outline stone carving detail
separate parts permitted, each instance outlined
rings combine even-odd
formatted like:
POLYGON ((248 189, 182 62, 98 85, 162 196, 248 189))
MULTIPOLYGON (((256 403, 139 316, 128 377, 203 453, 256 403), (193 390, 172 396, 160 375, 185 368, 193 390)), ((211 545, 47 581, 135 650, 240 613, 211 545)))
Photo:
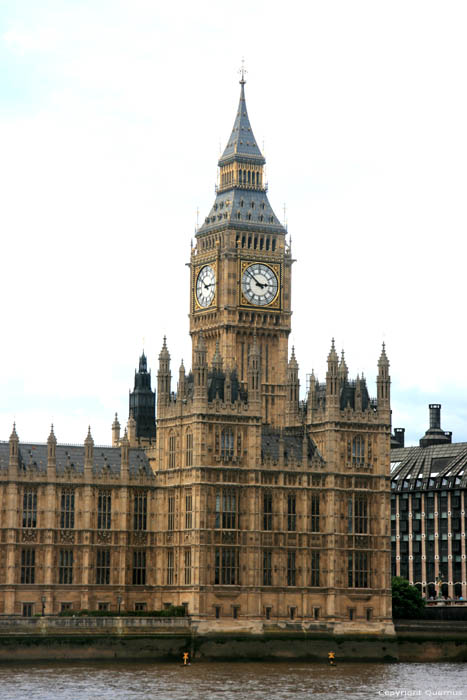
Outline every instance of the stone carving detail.
POLYGON ((64 544, 73 544, 75 541, 75 534, 73 531, 69 530, 61 530, 60 533, 60 542, 64 544))
POLYGON ((22 542, 36 542, 37 540, 37 531, 33 529, 23 529, 22 532, 22 542))
POLYGON ((132 536, 133 544, 138 545, 142 545, 147 543, 147 532, 137 531, 132 533, 134 534, 132 536))
POLYGON ((97 532, 97 542, 100 543, 106 543, 110 544, 112 539, 112 532, 109 530, 102 530, 97 532))

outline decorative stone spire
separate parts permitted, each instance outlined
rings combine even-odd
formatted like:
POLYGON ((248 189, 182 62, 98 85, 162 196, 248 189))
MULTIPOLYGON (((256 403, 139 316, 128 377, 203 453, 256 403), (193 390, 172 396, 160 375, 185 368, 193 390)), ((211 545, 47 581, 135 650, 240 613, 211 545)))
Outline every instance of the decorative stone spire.
POLYGON ((390 403, 390 387, 389 362, 388 358, 386 354, 385 344, 383 341, 381 354, 378 363, 377 388, 377 394, 378 408, 389 409, 390 403))
MULTIPOLYGON (((159 355, 159 367, 157 379, 158 381, 158 395, 157 399, 159 411, 170 402, 171 384, 170 359, 170 355, 167 347, 166 336, 164 336, 162 349, 159 355)), ((131 432, 129 438, 131 444, 131 432)))
POLYGON ((19 439, 16 430, 16 424, 14 421, 12 432, 9 439, 9 469, 18 471, 19 467, 19 439))
POLYGON ((130 413, 127 426, 128 433, 128 437, 130 445, 133 446, 136 444, 136 422, 132 412, 131 410, 130 413))
POLYGON ((179 370, 179 376, 177 390, 177 400, 181 400, 185 397, 186 391, 186 376, 184 363, 182 358, 181 363, 179 370))
POLYGON ((331 348, 327 359, 328 365, 328 370, 326 376, 326 393, 327 401, 329 401, 329 405, 337 406, 338 398, 338 356, 336 351, 334 338, 332 338, 331 348))
POLYGON ((115 417, 112 426, 112 446, 116 448, 119 444, 120 438, 120 431, 121 427, 119 422, 117 413, 115 413, 115 417))
POLYGON ((216 342, 215 351, 212 362, 212 369, 219 372, 222 371, 223 360, 219 349, 219 341, 217 340, 216 342))
POLYGON ((205 341, 202 332, 200 332, 198 338, 198 342, 194 352, 193 375, 194 373, 194 397, 198 399, 203 399, 207 398, 207 383, 208 379, 207 362, 207 350, 205 341))
POLYGON ((57 441, 54 432, 53 424, 52 423, 49 437, 48 435, 47 446, 48 462, 48 466, 55 466, 56 462, 56 449, 57 441))
POLYGON ((248 357, 248 400, 250 404, 259 404, 260 400, 260 351, 257 342, 256 329, 253 335, 253 342, 248 357))
POLYGON ((90 473, 92 469, 93 465, 94 439, 92 438, 90 426, 88 426, 88 431, 87 436, 84 442, 84 449, 85 455, 84 462, 85 474, 86 472, 90 473))
POLYGON ((287 400, 286 404, 287 424, 289 425, 294 423, 298 415, 299 405, 299 379, 298 374, 299 368, 297 360, 296 361, 294 346, 292 346, 291 358, 288 364, 287 373, 287 400))
POLYGON ((348 368, 346 364, 345 359, 344 351, 342 348, 341 354, 341 358, 338 370, 339 379, 342 381, 346 381, 348 377, 348 368))

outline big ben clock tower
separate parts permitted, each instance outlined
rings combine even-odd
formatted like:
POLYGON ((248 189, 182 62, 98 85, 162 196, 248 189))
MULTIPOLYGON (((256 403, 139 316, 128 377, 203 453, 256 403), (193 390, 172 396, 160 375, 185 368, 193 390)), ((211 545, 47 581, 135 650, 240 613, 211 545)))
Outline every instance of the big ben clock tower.
POLYGON ((196 234, 196 246, 193 250, 190 263, 191 271, 190 329, 195 350, 201 331, 206 342, 208 362, 212 361, 217 343, 227 368, 236 369, 240 382, 246 382, 249 355, 255 334, 260 356, 260 377, 262 422, 280 426, 283 421, 286 392, 286 379, 291 313, 291 256, 285 240, 286 231, 274 213, 268 200, 264 172, 265 160, 255 140, 248 116, 245 98, 245 80, 242 72, 239 106, 231 134, 219 163, 219 182, 214 203, 209 214, 196 234))

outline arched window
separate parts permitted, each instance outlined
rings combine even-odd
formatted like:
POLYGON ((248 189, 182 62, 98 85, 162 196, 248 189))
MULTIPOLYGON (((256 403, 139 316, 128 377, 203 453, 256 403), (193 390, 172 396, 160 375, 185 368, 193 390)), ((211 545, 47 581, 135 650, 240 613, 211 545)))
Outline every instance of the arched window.
POLYGON ((173 468, 175 467, 176 457, 176 436, 172 434, 169 438, 169 468, 173 468))

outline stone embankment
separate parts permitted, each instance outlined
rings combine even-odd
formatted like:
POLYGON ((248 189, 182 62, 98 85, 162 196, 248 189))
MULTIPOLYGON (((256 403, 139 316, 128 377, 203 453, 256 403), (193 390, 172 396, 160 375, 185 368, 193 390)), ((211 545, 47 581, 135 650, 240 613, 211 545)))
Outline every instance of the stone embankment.
POLYGON ((397 635, 365 634, 353 634, 348 630, 333 630, 325 625, 308 625, 292 622, 259 623, 249 630, 243 627, 241 621, 229 621, 214 628, 188 618, 120 617, 44 617, 35 618, 0 617, 0 661, 101 659, 178 660, 187 650, 192 659, 200 661, 209 659, 252 660, 281 660, 300 659, 325 663, 331 650, 339 661, 467 661, 467 622, 397 621, 395 627, 397 635))

